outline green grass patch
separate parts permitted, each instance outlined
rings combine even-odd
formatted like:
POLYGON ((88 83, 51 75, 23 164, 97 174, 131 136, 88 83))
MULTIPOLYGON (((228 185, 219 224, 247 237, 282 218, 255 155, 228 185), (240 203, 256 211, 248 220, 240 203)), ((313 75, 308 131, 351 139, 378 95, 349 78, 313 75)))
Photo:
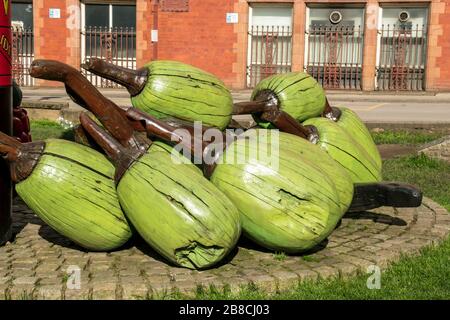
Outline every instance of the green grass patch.
POLYGON ((287 257, 285 253, 283 252, 277 252, 273 254, 274 259, 278 261, 284 261, 286 258, 287 257))
POLYGON ((374 140, 377 145, 382 144, 395 144, 418 145, 423 144, 440 138, 445 134, 436 132, 432 133, 419 132, 401 131, 385 131, 380 133, 373 132, 371 133, 374 140))
POLYGON ((425 195, 438 202, 450 211, 450 164, 443 161, 431 158, 423 154, 418 155, 413 155, 385 161, 383 165, 383 174, 384 180, 407 182, 419 186, 425 195))
POLYGON ((33 141, 39 141, 48 139, 52 138, 56 138, 70 140, 74 141, 74 133, 72 128, 66 128, 60 124, 54 121, 46 120, 33 120, 30 125, 31 127, 31 133, 33 141))

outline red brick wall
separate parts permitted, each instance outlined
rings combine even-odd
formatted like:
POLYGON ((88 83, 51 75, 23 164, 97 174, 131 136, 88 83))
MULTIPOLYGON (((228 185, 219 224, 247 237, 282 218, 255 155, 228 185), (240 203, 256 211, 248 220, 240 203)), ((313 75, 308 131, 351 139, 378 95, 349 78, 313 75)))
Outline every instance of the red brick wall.
MULTIPOLYGON (((157 58, 183 61, 204 69, 218 76, 231 88, 245 88, 247 53, 248 4, 246 0, 189 0, 190 12, 159 12, 158 26, 159 36, 157 58), (239 12, 239 24, 225 24, 226 12, 239 12)), ((79 7, 79 0, 34 0, 35 48, 35 58, 57 59, 78 68, 80 63, 80 27, 67 28, 68 24, 73 26, 73 9, 79 7), (61 19, 49 19, 49 8, 61 8, 61 19)), ((447 60, 450 55, 450 0, 430 0, 430 11, 428 43, 426 84, 428 90, 450 90, 450 65, 447 60)), ((137 65, 141 66, 154 57, 153 51, 154 46, 150 41, 150 36, 153 25, 152 0, 136 0, 137 12, 137 65)), ((303 69, 304 23, 304 0, 253 0, 253 2, 294 2, 294 19, 293 70, 303 69)), ((373 89, 373 74, 375 66, 375 37, 367 37, 366 42, 364 83, 367 90, 373 89)), ((377 0, 364 1, 354 0, 312 0, 308 2, 342 3, 347 2, 376 2, 377 0)), ((42 85, 61 85, 57 83, 37 82, 42 85)), ((381 2, 402 2, 398 0, 380 0, 381 2)), ((410 0, 407 2, 427 2, 427 0, 410 0)))
POLYGON ((153 46, 151 42, 151 32, 153 25, 152 2, 151 0, 136 0, 136 41, 137 39, 136 48, 137 52, 136 53, 137 64, 138 68, 142 66, 149 61, 153 59, 153 46))
MULTIPOLYGON (((79 16, 79 0, 33 0, 34 10, 35 59, 50 59, 62 61, 79 69, 80 63, 80 41, 79 16), (57 8, 61 9, 61 19, 53 19, 49 18, 49 8, 57 8)), ((53 86, 61 86, 61 83, 42 81, 37 81, 38 85, 53 86)))
POLYGON ((439 77, 432 85, 433 89, 450 91, 450 66, 449 62, 450 52, 450 0, 444 0, 445 6, 442 3, 441 9, 443 12, 439 14, 439 18, 438 22, 440 26, 440 34, 437 38, 438 47, 440 52, 436 59, 436 67, 440 69, 439 77))
POLYGON ((234 24, 226 24, 226 12, 234 12, 234 6, 235 0, 222 1, 214 0, 210 0, 194 1, 192 0, 188 2, 190 7, 189 12, 159 12, 159 19, 158 28, 159 32, 158 55, 158 59, 167 59, 176 60, 191 64, 208 71, 219 77, 228 85, 232 86, 236 80, 236 75, 233 71, 233 64, 237 59, 237 55, 236 51, 233 47, 237 40, 237 35, 234 30, 234 24))

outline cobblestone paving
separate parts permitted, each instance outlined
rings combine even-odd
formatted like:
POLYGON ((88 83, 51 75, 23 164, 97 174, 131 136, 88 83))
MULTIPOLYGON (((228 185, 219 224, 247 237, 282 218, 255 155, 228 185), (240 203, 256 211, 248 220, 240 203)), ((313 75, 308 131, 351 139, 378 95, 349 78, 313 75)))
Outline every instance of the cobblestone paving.
POLYGON ((368 266, 375 264, 383 268, 403 254, 416 254, 424 246, 437 243, 450 234, 450 216, 446 210, 425 197, 421 208, 410 209, 382 208, 368 212, 347 214, 328 240, 306 256, 292 256, 276 255, 243 240, 227 261, 215 269, 203 271, 194 271, 168 265, 139 238, 132 240, 128 246, 118 251, 107 253, 86 252, 48 227, 21 202, 17 202, 14 208, 14 241, 0 248, 0 298, 25 299, 133 299, 163 297, 174 290, 191 294, 199 285, 208 286, 213 284, 217 289, 226 285, 232 290, 237 290, 243 285, 252 283, 269 291, 284 290, 305 279, 353 276, 359 271, 365 272, 368 266), (80 275, 79 289, 73 275, 80 275))

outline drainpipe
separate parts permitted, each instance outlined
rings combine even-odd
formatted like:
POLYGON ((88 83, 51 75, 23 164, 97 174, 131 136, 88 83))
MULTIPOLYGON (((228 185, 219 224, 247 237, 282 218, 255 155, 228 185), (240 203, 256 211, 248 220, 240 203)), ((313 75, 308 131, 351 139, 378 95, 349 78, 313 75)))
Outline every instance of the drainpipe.
POLYGON ((152 8, 153 22, 151 36, 153 51, 152 56, 153 54, 153 59, 151 60, 157 60, 158 58, 158 18, 159 4, 159 0, 152 0, 152 8))
MULTIPOLYGON (((11 57, 12 47, 11 20, 11 1, 5 0, 0 2, 0 131, 12 136, 12 61, 11 57)), ((9 167, 0 155, 0 245, 4 244, 11 239, 11 219, 12 197, 12 183, 10 177, 9 167)))

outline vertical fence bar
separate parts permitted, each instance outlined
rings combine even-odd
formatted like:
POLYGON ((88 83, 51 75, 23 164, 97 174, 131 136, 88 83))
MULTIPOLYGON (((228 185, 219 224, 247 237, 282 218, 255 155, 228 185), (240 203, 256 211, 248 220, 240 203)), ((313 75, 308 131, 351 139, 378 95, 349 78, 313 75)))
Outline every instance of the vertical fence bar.
POLYGON ((386 25, 382 25, 380 32, 381 33, 380 62, 378 67, 379 71, 378 80, 378 90, 400 90, 407 91, 424 90, 424 55, 423 51, 426 50, 425 43, 426 43, 425 26, 420 27, 418 24, 414 25, 386 25))
MULTIPOLYGON (((85 43, 84 57, 82 57, 82 61, 94 57, 100 58, 117 65, 129 68, 136 68, 136 33, 134 28, 128 27, 104 27, 88 26, 82 32, 82 38, 85 43)), ((85 73, 91 83, 98 87, 107 88, 115 88, 120 87, 116 83, 96 76, 91 73, 85 73)))
POLYGON ((249 79, 248 83, 248 87, 253 87, 261 80, 272 75, 291 71, 292 36, 292 33, 289 26, 259 26, 257 25, 250 28, 248 34, 250 36, 249 57, 249 64, 247 67, 249 79))
POLYGON ((12 73, 13 77, 20 86, 30 86, 34 84, 33 80, 30 76, 28 70, 32 60, 34 56, 33 39, 33 31, 30 29, 25 29, 18 27, 12 27, 12 73))

